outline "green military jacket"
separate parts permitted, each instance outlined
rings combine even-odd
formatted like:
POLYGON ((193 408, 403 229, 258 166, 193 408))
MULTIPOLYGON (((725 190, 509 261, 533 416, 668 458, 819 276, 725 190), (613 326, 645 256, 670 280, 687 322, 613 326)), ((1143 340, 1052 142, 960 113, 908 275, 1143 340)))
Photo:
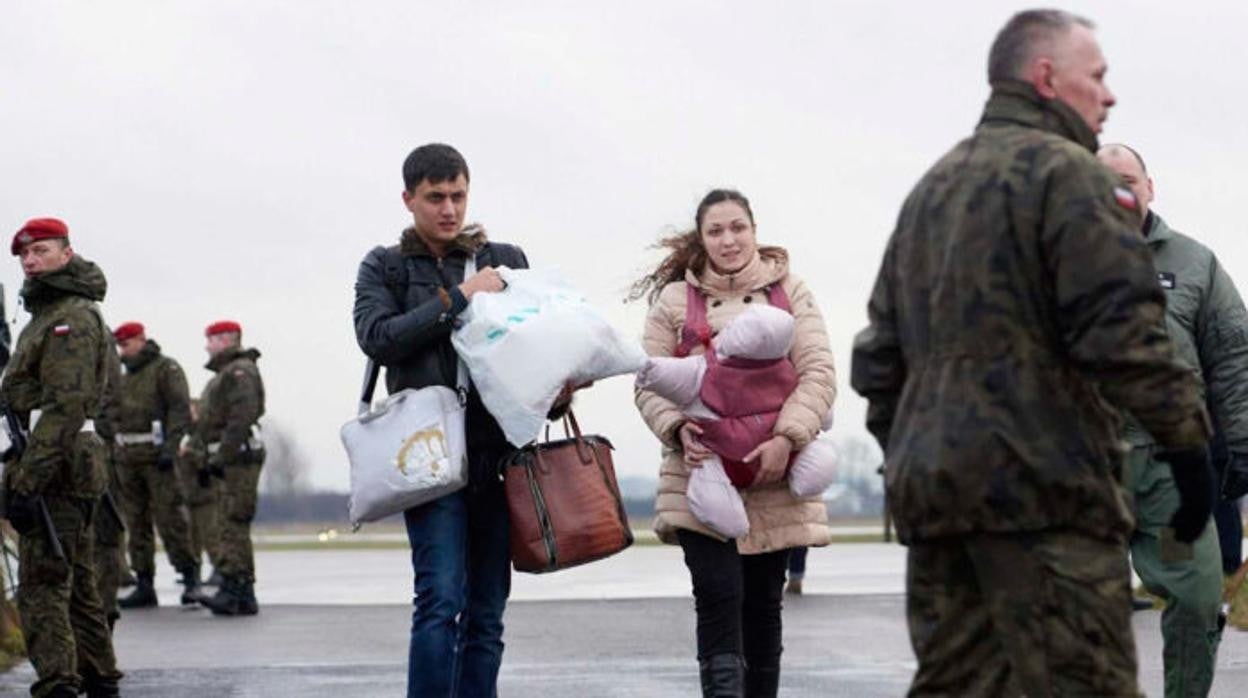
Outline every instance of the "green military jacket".
MULTIPOLYGON (((1166 295, 1166 326, 1178 356, 1198 377, 1215 423, 1223 435, 1231 452, 1248 456, 1248 312, 1233 282, 1212 251, 1199 242, 1170 228, 1159 215, 1150 212, 1145 223, 1144 233, 1153 256, 1159 282, 1166 295)), ((1154 439, 1135 419, 1129 419, 1127 435, 1133 446, 1153 445, 1154 439)))
POLYGON ((0 388, 0 394, 30 427, 29 445, 20 460, 5 474, 10 488, 21 494, 44 494, 88 498, 99 497, 107 483, 104 442, 96 434, 82 430, 86 421, 98 416, 105 397, 112 338, 96 304, 104 298, 108 284, 98 266, 76 255, 65 267, 27 280, 21 293, 32 318, 21 334, 0 388))
POLYGON ((126 463, 153 462, 162 456, 172 461, 176 457, 180 443, 190 426, 190 398, 186 377, 177 361, 162 354, 159 346, 154 340, 148 340, 136 356, 121 359, 126 369, 122 377, 117 429, 123 439, 130 434, 152 434, 159 438, 161 444, 143 443, 122 446, 119 450, 126 463))
POLYGON ((903 543, 969 533, 1077 529, 1102 538, 1123 539, 1132 527, 1128 496, 1121 485, 1124 451, 1117 407, 1131 410, 1168 447, 1200 446, 1210 430, 1197 381, 1178 361, 1162 327, 1164 299, 1128 193, 1095 157, 1096 136, 1077 113, 1060 101, 1043 99, 1024 82, 996 83, 977 130, 936 163, 905 200, 868 304, 870 325, 855 338, 852 386, 869 401, 867 424, 885 450, 887 500, 903 543))
POLYGON ((252 433, 252 428, 264 413, 265 394, 262 380, 256 362, 260 355, 259 350, 231 347, 212 358, 205 367, 216 374, 205 387, 200 397, 200 415, 196 425, 196 445, 206 451, 211 444, 219 444, 219 455, 208 454, 210 459, 225 463, 237 462, 245 456, 252 433))

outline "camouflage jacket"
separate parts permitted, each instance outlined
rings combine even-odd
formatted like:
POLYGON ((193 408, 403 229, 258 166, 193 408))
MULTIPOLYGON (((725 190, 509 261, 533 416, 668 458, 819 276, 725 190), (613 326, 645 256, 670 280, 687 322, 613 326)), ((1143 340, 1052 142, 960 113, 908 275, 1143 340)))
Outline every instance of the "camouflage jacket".
POLYGON ((1162 325, 1165 301, 1129 194, 1095 158, 1096 137, 1077 113, 1060 101, 1043 99, 1024 83, 995 84, 978 129, 935 164, 906 198, 868 305, 870 325, 855 338, 852 386, 869 401, 867 423, 885 450, 887 499, 903 542, 974 532, 1005 532, 1075 528, 1106 539, 1122 539, 1133 524, 1121 482, 1124 450, 1117 407, 1134 413, 1166 448, 1203 445, 1210 429, 1195 376, 1177 360, 1162 325))
MULTIPOLYGON (((1199 242, 1170 228, 1160 216, 1150 212, 1145 223, 1144 233, 1153 256, 1160 284, 1166 295, 1166 326, 1179 358, 1195 372, 1206 392, 1205 397, 1215 423, 1233 454, 1248 455, 1248 312, 1233 282, 1212 251, 1199 242)), ((1153 444, 1154 440, 1134 419, 1129 419, 1127 433, 1129 441, 1138 446, 1153 444)))
POLYGON ((206 367, 216 374, 205 387, 200 397, 200 416, 195 425, 195 442, 198 448, 206 448, 209 444, 220 443, 219 460, 224 463, 237 462, 243 454, 252 435, 252 428, 264 413, 265 392, 256 361, 260 355, 259 350, 230 347, 211 359, 206 367))
POLYGON ((9 486, 21 494, 46 494, 90 498, 100 496, 106 484, 105 447, 99 436, 83 430, 85 421, 97 417, 105 400, 112 340, 96 303, 104 298, 108 284, 97 265, 75 255, 65 267, 27 280, 21 294, 33 317, 23 329, 0 388, 0 393, 31 429, 28 448, 6 476, 9 486))
POLYGON ((155 341, 149 340, 136 356, 121 359, 126 369, 121 381, 117 431, 123 434, 152 434, 160 436, 160 446, 146 443, 124 446, 121 450, 127 462, 151 462, 163 455, 171 460, 176 457, 179 445, 190 424, 190 404, 189 391, 184 373, 177 361, 162 354, 159 346, 155 341), (161 427, 158 431, 154 422, 159 422, 161 427))

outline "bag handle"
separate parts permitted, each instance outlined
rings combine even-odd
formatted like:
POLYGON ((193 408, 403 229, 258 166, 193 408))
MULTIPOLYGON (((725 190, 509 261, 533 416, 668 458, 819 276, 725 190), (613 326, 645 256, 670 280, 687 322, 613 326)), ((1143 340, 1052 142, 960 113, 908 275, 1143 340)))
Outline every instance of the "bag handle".
POLYGON ((570 422, 572 429, 574 442, 578 457, 584 465, 589 465, 595 461, 593 449, 586 441, 583 436, 580 427, 573 412, 570 408, 564 418, 565 431, 570 422))
MULTIPOLYGON (((370 356, 366 361, 359 405, 357 415, 361 417, 370 411, 373 397, 380 372, 380 366, 370 356)), ((469 385, 469 378, 466 366, 461 357, 457 362, 456 390, 461 406, 466 405, 469 385)), ((465 263, 464 276, 465 281, 476 274, 476 264, 475 253, 470 253, 465 263)))

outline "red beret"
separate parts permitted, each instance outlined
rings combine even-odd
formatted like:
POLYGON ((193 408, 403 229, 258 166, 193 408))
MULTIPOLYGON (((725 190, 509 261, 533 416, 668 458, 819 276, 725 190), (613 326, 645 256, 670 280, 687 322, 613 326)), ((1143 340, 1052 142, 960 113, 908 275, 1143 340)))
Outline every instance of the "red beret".
POLYGON ((145 328, 140 322, 126 322, 116 328, 113 332, 114 337, 117 342, 121 342, 137 336, 145 334, 145 328))
POLYGON ((24 226, 15 234, 11 244, 11 253, 15 256, 19 255, 22 247, 38 240, 68 238, 69 233, 67 225, 61 220, 54 218, 35 218, 26 222, 24 226))
POLYGON ((231 320, 220 320, 207 326, 205 332, 205 336, 211 336, 224 333, 241 333, 242 329, 240 324, 231 320))

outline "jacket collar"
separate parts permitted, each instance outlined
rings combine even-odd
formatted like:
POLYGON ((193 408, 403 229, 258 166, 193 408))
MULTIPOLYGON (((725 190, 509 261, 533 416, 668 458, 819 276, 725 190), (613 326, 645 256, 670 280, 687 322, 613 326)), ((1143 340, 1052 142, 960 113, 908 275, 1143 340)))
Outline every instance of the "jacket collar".
POLYGON ((253 362, 259 358, 261 354, 257 349, 251 348, 245 349, 241 347, 233 346, 225 349, 215 356, 211 357, 205 367, 214 373, 219 372, 228 364, 238 359, 243 358, 252 360, 253 362))
POLYGON ((121 361, 125 366, 128 373, 133 373, 138 371, 156 359, 161 355, 161 350, 158 344, 154 340, 148 339, 139 353, 131 357, 122 357, 121 361))
MULTIPOLYGON (((465 254, 474 254, 487 242, 487 236, 484 228, 479 223, 466 225, 447 249, 446 257, 458 252, 465 254)), ((405 256, 420 256, 433 258, 437 257, 413 227, 408 227, 402 233, 400 241, 400 252, 405 256)))
POLYGON ((103 301, 107 290, 107 281, 98 266, 75 254, 63 268, 47 272, 26 280, 20 293, 28 309, 34 313, 60 299, 71 296, 77 296, 92 301, 103 301))
POLYGON ((1002 80, 992 84, 992 91, 981 118, 980 125, 996 122, 1009 122, 1055 134, 1076 142, 1094 153, 1099 148, 1096 134, 1073 108, 1058 99, 1047 99, 1040 96, 1031 85, 1020 81, 1002 80))
POLYGON ((768 247, 757 250, 751 260, 741 269, 726 275, 715 270, 708 263, 702 271, 696 272, 691 269, 686 271, 686 282, 707 292, 750 292, 770 285, 783 279, 788 274, 788 256, 786 251, 777 247, 768 247))
POLYGON ((1161 216, 1150 210, 1148 214, 1148 219, 1144 230, 1146 239, 1151 247, 1155 247, 1175 237, 1175 233, 1161 217, 1161 216))

